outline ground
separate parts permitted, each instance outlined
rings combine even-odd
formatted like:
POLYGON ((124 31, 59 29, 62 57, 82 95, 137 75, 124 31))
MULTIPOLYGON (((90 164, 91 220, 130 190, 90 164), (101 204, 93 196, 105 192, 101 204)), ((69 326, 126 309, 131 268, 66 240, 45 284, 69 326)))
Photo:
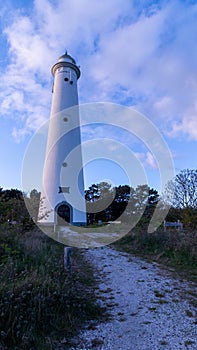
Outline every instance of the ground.
POLYGON ((163 269, 156 263, 150 263, 126 253, 122 253, 108 246, 107 247, 86 250, 85 255, 87 259, 95 266, 95 276, 98 282, 98 288, 96 292, 99 303, 107 308, 109 315, 107 321, 97 322, 88 322, 77 338, 73 338, 73 344, 68 348, 72 350, 87 350, 91 349, 116 350, 155 350, 166 349, 168 350, 197 349, 197 316, 195 308, 197 304, 196 284, 182 279, 177 274, 175 277, 173 272, 163 269))

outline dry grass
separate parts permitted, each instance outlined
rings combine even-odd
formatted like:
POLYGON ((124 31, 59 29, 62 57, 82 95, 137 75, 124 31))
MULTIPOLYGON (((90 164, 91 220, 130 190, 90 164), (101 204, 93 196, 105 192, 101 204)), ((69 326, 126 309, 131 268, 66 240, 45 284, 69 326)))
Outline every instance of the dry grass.
POLYGON ((152 260, 155 260, 164 264, 165 265, 174 267, 176 271, 180 271, 188 278, 192 280, 197 281, 197 234, 195 230, 191 231, 182 231, 180 232, 175 229, 169 229, 165 233, 162 228, 157 229, 157 231, 153 233, 147 233, 147 226, 139 225, 128 234, 120 240, 115 243, 114 245, 117 249, 139 255, 152 260))
POLYGON ((62 338, 66 337, 67 340, 77 332, 79 326, 88 319, 96 319, 102 316, 103 311, 96 302, 94 294, 95 282, 91 268, 84 259, 82 251, 74 250, 73 261, 73 270, 71 274, 63 268, 63 246, 47 237, 43 233, 38 230, 22 234, 13 228, 9 228, 4 225, 0 227, 0 248, 1 252, 0 267, 0 313, 1 317, 0 326, 0 349, 12 349, 29 350, 34 349, 38 350, 51 349, 55 349, 62 338))

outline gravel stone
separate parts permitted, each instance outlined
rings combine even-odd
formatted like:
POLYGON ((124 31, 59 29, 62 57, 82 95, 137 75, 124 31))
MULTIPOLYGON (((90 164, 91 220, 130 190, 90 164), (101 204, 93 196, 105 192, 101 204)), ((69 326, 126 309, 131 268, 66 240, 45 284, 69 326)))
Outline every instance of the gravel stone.
POLYGON ((108 246, 107 247, 86 250, 85 256, 96 268, 95 276, 99 284, 99 289, 95 292, 99 302, 102 306, 106 306, 110 314, 110 319, 105 322, 93 322, 94 327, 86 326, 79 335, 76 347, 69 348, 72 350, 88 350, 92 349, 107 350, 168 350, 197 349, 197 317, 195 308, 192 301, 196 294, 196 284, 180 279, 174 277, 171 271, 161 269, 157 263, 150 263, 126 253, 117 251, 108 246))

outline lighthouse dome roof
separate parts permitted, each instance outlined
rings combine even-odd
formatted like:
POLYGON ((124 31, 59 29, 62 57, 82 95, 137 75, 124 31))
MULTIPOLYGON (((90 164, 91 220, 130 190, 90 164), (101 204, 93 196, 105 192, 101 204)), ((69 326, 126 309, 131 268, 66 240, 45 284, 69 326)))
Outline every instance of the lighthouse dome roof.
POLYGON ((64 61, 68 62, 68 61, 74 64, 76 64, 76 62, 68 53, 67 55, 67 50, 64 55, 63 53, 63 55, 59 57, 58 62, 63 62, 64 61))
POLYGON ((58 68, 63 67, 69 67, 75 70, 75 71, 77 75, 77 80, 80 76, 80 69, 76 64, 75 60, 69 55, 67 54, 67 50, 64 54, 58 58, 57 62, 52 66, 51 71, 53 76, 58 68))

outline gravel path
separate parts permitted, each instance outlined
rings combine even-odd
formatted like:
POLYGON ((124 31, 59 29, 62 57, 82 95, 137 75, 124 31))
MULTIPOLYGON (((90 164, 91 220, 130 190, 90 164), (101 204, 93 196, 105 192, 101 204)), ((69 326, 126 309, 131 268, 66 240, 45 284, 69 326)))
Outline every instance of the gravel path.
POLYGON ((108 308, 110 315, 108 322, 94 323, 88 323, 86 329, 82 330, 79 336, 75 341, 77 345, 69 349, 76 350, 102 349, 105 350, 166 350, 197 349, 197 317, 194 303, 197 305, 195 284, 178 279, 173 278, 172 273, 162 269, 155 263, 150 263, 126 253, 119 252, 109 247, 106 247, 89 250, 85 253, 87 258, 97 269, 96 277, 99 283, 99 288, 96 292, 100 303, 108 308))

